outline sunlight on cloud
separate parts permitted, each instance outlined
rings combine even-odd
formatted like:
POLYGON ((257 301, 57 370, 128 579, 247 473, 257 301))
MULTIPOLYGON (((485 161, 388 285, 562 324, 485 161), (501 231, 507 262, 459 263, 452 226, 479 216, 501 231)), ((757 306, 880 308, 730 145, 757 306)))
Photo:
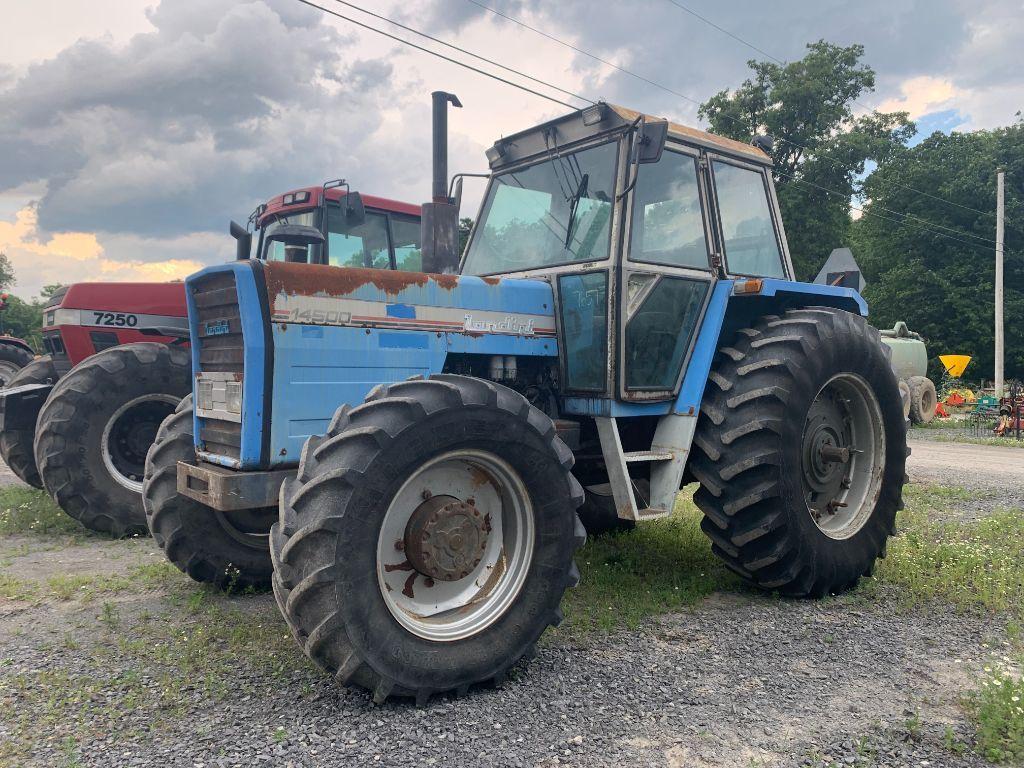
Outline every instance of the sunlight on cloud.
POLYGON ((962 93, 950 80, 927 76, 920 76, 903 81, 900 85, 901 96, 888 99, 877 106, 877 110, 883 112, 906 111, 913 120, 925 114, 936 111, 962 93))

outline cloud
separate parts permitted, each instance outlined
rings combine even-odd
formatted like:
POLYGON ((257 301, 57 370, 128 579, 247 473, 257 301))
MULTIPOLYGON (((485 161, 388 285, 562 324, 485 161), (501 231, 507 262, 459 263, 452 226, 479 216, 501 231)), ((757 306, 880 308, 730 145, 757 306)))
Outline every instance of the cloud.
POLYGON ((38 294, 44 285, 89 281, 164 281, 183 278, 204 266, 203 260, 193 258, 192 254, 206 252, 209 256, 207 263, 226 260, 230 255, 215 235, 200 234, 169 241, 153 241, 130 236, 117 236, 104 243, 94 233, 67 231, 46 235, 39 230, 36 206, 27 205, 16 212, 14 219, 0 220, 0 250, 10 258, 16 277, 15 293, 27 298, 38 294), (156 254, 158 258, 140 259, 138 254, 156 254))
POLYGON ((920 76, 903 81, 900 85, 900 96, 890 98, 877 105, 878 111, 889 112, 904 111, 909 113, 911 119, 917 119, 926 114, 940 110, 948 106, 961 92, 949 79, 926 76, 920 76))
POLYGON ((223 230, 228 215, 243 213, 282 189, 321 181, 325 169, 357 156, 373 176, 385 173, 403 156, 400 151, 387 156, 375 139, 391 90, 391 66, 384 60, 363 61, 347 54, 352 39, 322 22, 320 13, 283 0, 177 0, 162 3, 148 15, 155 31, 137 34, 120 47, 107 40, 81 40, 42 63, 32 65, 0 94, 0 191, 45 179, 48 191, 38 202, 38 223, 45 230, 74 230, 172 237, 198 231, 223 230))

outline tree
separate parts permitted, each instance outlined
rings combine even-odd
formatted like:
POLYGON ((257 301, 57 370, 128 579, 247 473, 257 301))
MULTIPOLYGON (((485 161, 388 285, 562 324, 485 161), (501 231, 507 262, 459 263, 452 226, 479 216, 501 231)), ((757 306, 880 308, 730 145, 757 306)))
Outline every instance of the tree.
POLYGON ((763 133, 773 137, 774 175, 797 279, 812 279, 833 248, 848 244, 850 232, 849 202, 860 190, 858 181, 870 160, 881 165, 900 150, 916 130, 906 113, 877 113, 854 117, 852 105, 863 93, 873 90, 875 72, 861 61, 864 50, 860 44, 843 47, 820 41, 807 45, 808 53, 799 61, 783 64, 752 61, 747 62, 755 74, 734 91, 721 91, 700 106, 699 115, 710 123, 712 132, 746 142, 763 133))
POLYGON ((459 253, 463 254, 465 250, 474 222, 473 218, 464 217, 459 219, 458 229, 459 237, 459 253))
POLYGON ((1006 169, 1006 202, 1004 280, 1005 287, 1004 316, 1007 344, 1005 361, 1007 378, 1024 378, 1024 347, 1017 343, 1024 331, 1024 119, 1011 126, 990 131, 931 135, 920 144, 897 154, 867 177, 863 191, 869 197, 864 216, 853 225, 853 246, 867 283, 865 292, 876 327, 888 326, 900 319, 927 338, 934 376, 942 372, 935 356, 947 353, 970 354, 974 359, 967 374, 970 378, 992 378, 994 366, 994 289, 995 169, 1000 166, 1006 169), (914 190, 926 190, 931 197, 914 190))
POLYGON ((0 291, 6 290, 13 286, 16 282, 12 263, 6 253, 0 251, 0 291))

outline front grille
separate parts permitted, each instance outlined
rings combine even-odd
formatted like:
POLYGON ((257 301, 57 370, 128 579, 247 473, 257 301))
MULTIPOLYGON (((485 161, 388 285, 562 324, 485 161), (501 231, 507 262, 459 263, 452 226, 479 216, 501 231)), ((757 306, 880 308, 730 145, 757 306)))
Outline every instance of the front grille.
MULTIPOLYGON (((235 276, 233 272, 218 272, 195 281, 190 287, 197 317, 199 373, 231 373, 244 374, 244 349, 235 276)), ((202 417, 199 437, 204 450, 209 453, 239 459, 241 452, 241 423, 216 418, 202 417)))
POLYGON ((191 288, 197 313, 198 326, 200 370, 206 372, 242 373, 244 360, 243 342, 234 272, 218 272, 195 282, 191 288))

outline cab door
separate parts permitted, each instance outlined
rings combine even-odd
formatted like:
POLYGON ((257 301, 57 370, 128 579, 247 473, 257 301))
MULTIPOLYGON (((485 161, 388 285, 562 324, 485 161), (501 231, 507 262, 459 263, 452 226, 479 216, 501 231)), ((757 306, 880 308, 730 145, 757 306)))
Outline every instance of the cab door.
POLYGON ((669 143, 657 163, 641 164, 630 199, 618 285, 619 351, 618 394, 625 401, 654 401, 671 399, 676 396, 697 330, 718 275, 708 202, 707 163, 696 148, 669 143))

